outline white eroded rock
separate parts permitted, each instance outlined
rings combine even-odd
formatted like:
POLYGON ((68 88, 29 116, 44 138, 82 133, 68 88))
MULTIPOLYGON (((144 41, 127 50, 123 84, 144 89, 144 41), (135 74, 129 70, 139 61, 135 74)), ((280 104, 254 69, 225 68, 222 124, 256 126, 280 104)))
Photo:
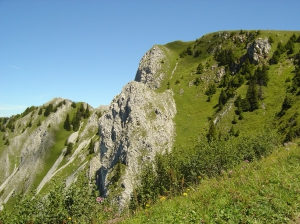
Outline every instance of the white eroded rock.
POLYGON ((118 161, 125 165, 124 175, 120 179, 122 192, 118 199, 119 206, 123 207, 130 198, 134 186, 138 181, 138 176, 141 169, 146 161, 153 161, 156 153, 171 150, 174 138, 174 132, 175 128, 173 120, 176 113, 176 108, 172 91, 168 90, 163 93, 157 93, 150 89, 142 83, 136 82, 129 82, 123 89, 121 93, 114 98, 110 106, 109 111, 102 116, 99 121, 100 125, 100 135, 101 139, 100 146, 100 152, 101 168, 98 174, 98 181, 102 196, 107 196, 110 192, 109 188, 111 179, 111 174, 118 161))
POLYGON ((166 56, 162 50, 157 46, 154 46, 144 55, 140 61, 138 69, 136 74, 135 81, 145 83, 148 87, 152 89, 156 89, 160 87, 160 84, 165 75, 164 73, 159 73, 163 60, 166 56))
POLYGON ((256 64, 258 63, 264 58, 268 55, 268 53, 271 48, 271 47, 270 43, 269 43, 267 38, 264 39, 260 38, 256 40, 253 43, 248 46, 248 54, 251 60, 252 59, 256 64))

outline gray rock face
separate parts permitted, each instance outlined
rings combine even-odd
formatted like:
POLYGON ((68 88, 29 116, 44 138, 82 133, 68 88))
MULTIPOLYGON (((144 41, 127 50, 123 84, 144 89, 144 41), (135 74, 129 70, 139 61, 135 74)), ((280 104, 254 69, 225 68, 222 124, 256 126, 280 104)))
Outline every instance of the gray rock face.
POLYGON ((160 84, 165 75, 165 74, 157 72, 161 69, 161 65, 163 60, 166 56, 162 50, 159 47, 155 46, 149 50, 142 58, 140 61, 138 69, 136 74, 135 81, 145 83, 148 87, 152 89, 156 89, 160 87, 160 84))
POLYGON ((257 64, 261 61, 262 61, 263 58, 267 57, 268 53, 271 48, 270 42, 269 44, 267 37, 266 39, 259 38, 259 39, 254 41, 253 43, 248 46, 248 54, 250 58, 251 59, 257 64))
MULTIPOLYGON (((101 195, 106 197, 110 192, 109 187, 111 183, 110 177, 117 162, 120 162, 125 165, 124 175, 120 179, 120 187, 122 190, 121 196, 118 197, 118 203, 122 208, 129 199, 134 187, 138 182, 138 174, 146 161, 153 161, 156 152, 163 152, 166 150, 171 150, 174 137, 174 124, 173 119, 176 113, 176 107, 173 98, 173 93, 169 90, 163 93, 156 93, 152 90, 148 88, 145 84, 137 82, 130 82, 123 88, 122 92, 113 99, 108 112, 101 117, 99 121, 100 125, 100 135, 101 139, 100 146, 100 154, 101 168, 98 175, 101 195)), ((145 71, 140 66, 141 71, 145 71)))

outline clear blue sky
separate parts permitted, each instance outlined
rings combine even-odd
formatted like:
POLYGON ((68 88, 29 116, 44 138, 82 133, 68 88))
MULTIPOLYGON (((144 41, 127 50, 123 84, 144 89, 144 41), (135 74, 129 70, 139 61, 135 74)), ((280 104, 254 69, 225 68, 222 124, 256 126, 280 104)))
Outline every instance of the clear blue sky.
POLYGON ((34 0, 0 0, 0 116, 8 116, 22 112, 29 106, 40 106, 55 97, 61 97, 76 101, 84 101, 95 107, 109 104, 115 95, 119 94, 123 86, 134 79, 140 58, 155 44, 165 44, 176 40, 191 41, 208 33, 223 30, 265 30, 300 30, 300 1, 292 0, 283 1, 233 0, 226 1, 222 0, 201 1, 191 0, 153 0, 149 1, 135 0, 47 0, 42 1, 34 0))

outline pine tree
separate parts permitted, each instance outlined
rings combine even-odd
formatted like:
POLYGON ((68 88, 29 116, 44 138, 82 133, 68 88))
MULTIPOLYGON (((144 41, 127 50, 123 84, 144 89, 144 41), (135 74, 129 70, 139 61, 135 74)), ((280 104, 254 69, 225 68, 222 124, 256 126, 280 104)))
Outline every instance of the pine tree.
POLYGON ((87 105, 84 115, 84 117, 85 119, 89 117, 90 115, 89 106, 87 105))
POLYGON ((89 154, 93 154, 94 153, 94 149, 95 143, 93 140, 93 139, 90 140, 89 149, 88 147, 89 151, 89 154))
POLYGON ((202 64, 203 63, 199 63, 198 67, 197 68, 196 74, 202 74, 204 70, 204 68, 202 64))
POLYGON ((219 97, 219 107, 222 108, 226 103, 228 99, 227 96, 226 92, 222 89, 219 97))
POLYGON ((74 131, 78 131, 80 126, 80 117, 78 111, 74 116, 72 120, 73 130, 74 131))
POLYGON ((71 107, 76 108, 76 103, 73 101, 71 105, 71 107))
POLYGON ((68 131, 72 130, 71 129, 70 120, 69 115, 68 113, 64 123, 64 129, 68 131))
POLYGON ((38 115, 42 115, 43 111, 42 107, 41 109, 40 107, 38 114, 38 115))
POLYGON ((217 139, 217 129, 214 123, 213 122, 212 120, 210 123, 209 131, 207 135, 207 138, 209 142, 210 142, 215 139, 217 139))
POLYGON ((50 114, 53 110, 53 106, 54 105, 50 104, 46 107, 44 114, 45 117, 49 116, 50 114))
POLYGON ((252 79, 249 84, 249 86, 247 90, 246 98, 249 103, 250 107, 250 111, 254 111, 254 110, 259 108, 258 99, 258 90, 257 86, 256 81, 255 79, 252 79))

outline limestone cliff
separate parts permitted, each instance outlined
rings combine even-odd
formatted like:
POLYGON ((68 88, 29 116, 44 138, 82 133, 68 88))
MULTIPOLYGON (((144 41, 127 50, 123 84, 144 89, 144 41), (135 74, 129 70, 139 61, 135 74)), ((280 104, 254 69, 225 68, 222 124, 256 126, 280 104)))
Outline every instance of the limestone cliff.
POLYGON ((118 203, 122 208, 130 198, 134 185, 138 183, 139 173, 146 161, 153 161, 156 153, 172 149, 175 126, 173 120, 176 113, 176 108, 172 91, 168 90, 162 93, 157 93, 151 89, 159 85, 160 78, 156 79, 160 64, 162 52, 158 47, 153 47, 142 59, 137 74, 136 80, 140 80, 142 82, 130 82, 123 88, 121 93, 115 97, 110 105, 108 112, 100 118, 100 135, 101 139, 100 146, 100 154, 101 168, 98 173, 100 192, 104 197, 116 191, 111 186, 113 185, 120 189, 121 194, 118 198, 118 203), (121 177, 116 179, 116 163, 122 164, 121 177))
POLYGON ((260 38, 256 40, 248 46, 248 55, 251 60, 256 64, 257 64, 267 57, 269 52, 271 48, 271 46, 267 38, 263 39, 264 38, 260 38))
POLYGON ((165 76, 165 74, 160 71, 163 60, 166 56, 162 50, 157 46, 155 46, 149 50, 142 58, 140 61, 138 69, 136 74, 135 81, 144 83, 145 84, 152 89, 156 89, 160 87, 161 82, 165 76))

